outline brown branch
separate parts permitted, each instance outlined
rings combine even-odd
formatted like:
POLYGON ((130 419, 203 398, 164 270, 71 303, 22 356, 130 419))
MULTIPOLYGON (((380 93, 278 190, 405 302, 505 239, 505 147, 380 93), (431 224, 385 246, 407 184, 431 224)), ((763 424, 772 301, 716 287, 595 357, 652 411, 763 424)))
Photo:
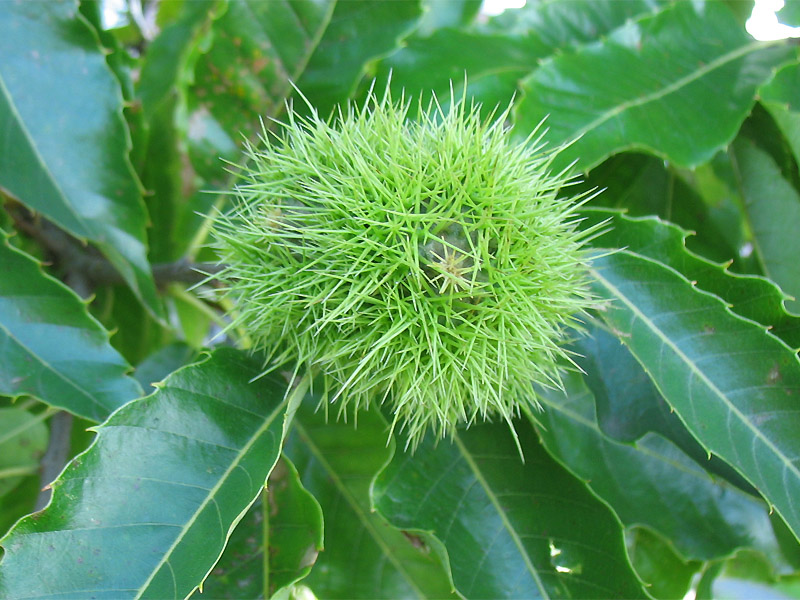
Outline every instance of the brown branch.
MULTIPOLYGON (((48 254, 48 258, 62 269, 66 281, 81 297, 88 297, 93 289, 99 285, 116 284, 125 283, 119 272, 98 250, 81 242, 50 222, 27 209, 12 199, 7 205, 8 212, 14 221, 17 229, 34 239, 48 254)), ((220 272, 222 267, 215 263, 195 263, 183 258, 173 262, 154 264, 152 268, 153 276, 157 286, 161 288, 172 282, 192 284, 201 283, 210 275, 220 272)))
POLYGON ((41 460, 40 469, 40 480, 42 487, 36 501, 34 510, 38 511, 44 508, 49 501, 52 494, 50 485, 63 469, 69 459, 70 442, 73 419, 72 415, 65 411, 58 411, 51 420, 49 445, 41 460))

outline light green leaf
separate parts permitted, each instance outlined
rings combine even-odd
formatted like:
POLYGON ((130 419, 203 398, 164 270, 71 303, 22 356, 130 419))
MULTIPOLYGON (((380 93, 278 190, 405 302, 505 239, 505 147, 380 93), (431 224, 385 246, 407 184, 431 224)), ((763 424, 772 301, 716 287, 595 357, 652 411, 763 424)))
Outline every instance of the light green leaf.
POLYGON ((771 549, 778 546, 767 534, 771 529, 765 504, 722 479, 714 477, 661 435, 650 432, 632 443, 621 443, 606 436, 598 427, 593 396, 576 373, 565 376, 566 393, 545 389, 541 393, 545 409, 537 417, 543 426, 538 431, 547 450, 611 507, 625 526, 646 526, 668 538, 684 559, 709 560, 730 555, 741 547, 760 546, 771 541, 771 549))
POLYGON ((796 433, 800 427, 800 408, 796 399, 800 386, 800 363, 792 350, 757 324, 734 315, 719 298, 701 291, 674 270, 632 251, 621 251, 596 260, 593 272, 598 293, 612 300, 603 315, 613 332, 630 350, 650 375, 659 390, 694 436, 710 452, 721 457, 750 481, 783 518, 796 535, 800 535, 800 445, 796 433))
POLYGON ((767 153, 745 139, 739 139, 730 151, 738 175, 745 204, 744 209, 745 217, 751 233, 754 250, 764 273, 795 299, 787 302, 787 309, 800 314, 800 278, 797 259, 800 254, 800 237, 797 233, 797 227, 800 222, 800 194, 782 175, 780 170, 767 153))
POLYGON ((770 77, 772 69, 791 54, 788 48, 769 46, 755 41, 746 33, 726 6, 719 2, 698 3, 678 2, 659 13, 624 25, 603 40, 583 47, 573 54, 564 54, 547 61, 522 84, 525 94, 517 108, 515 128, 523 138, 548 114, 546 140, 555 146, 578 139, 559 156, 556 168, 578 159, 577 167, 584 172, 615 152, 633 148, 649 151, 683 166, 694 166, 707 161, 732 140, 753 105, 757 87, 770 77), (712 111, 697 108, 713 105, 712 111))
POLYGON ((321 504, 325 518, 325 547, 309 577, 304 582, 321 598, 331 599, 418 598, 453 598, 448 575, 441 563, 435 549, 413 533, 401 531, 391 526, 377 513, 371 509, 369 492, 372 479, 394 453, 394 441, 387 446, 388 424, 375 409, 358 414, 357 426, 332 419, 327 423, 324 414, 314 412, 318 398, 312 397, 298 410, 287 450, 300 471, 305 487, 310 490, 321 504))
POLYGON ((46 450, 49 437, 47 427, 43 424, 41 416, 34 415, 24 410, 13 408, 0 408, 0 496, 7 494, 15 488, 26 475, 32 475, 38 472, 39 460, 46 450))
POLYGON ((88 450, 74 459, 53 485, 54 495, 48 509, 20 521, 2 541, 5 554, 0 566, 0 596, 7 598, 183 598, 189 595, 209 572, 221 554, 233 527, 259 494, 280 453, 285 405, 285 383, 271 376, 252 381, 261 371, 261 362, 233 349, 221 349, 199 364, 181 369, 168 378, 153 395, 128 404, 98 428, 98 435, 88 450))
POLYGON ((0 2, 0 120, 0 136, 6 149, 0 162, 0 185, 23 202, 77 237, 93 242, 112 263, 151 312, 160 315, 160 308, 146 255, 145 228, 147 217, 138 183, 127 156, 130 146, 129 134, 122 115, 123 100, 118 83, 105 61, 93 31, 78 12, 77 1, 41 3, 0 2))
POLYGON ((778 124, 791 148, 796 162, 800 165, 800 63, 792 63, 778 70, 773 79, 760 88, 759 94, 763 105, 769 112, 778 124))
POLYGON ((790 0, 785 2, 783 7, 778 11, 777 15, 780 22, 790 26, 796 27, 800 26, 800 5, 794 0, 790 0))
POLYGON ((578 481, 559 466, 542 448, 528 422, 514 423, 525 458, 524 464, 505 423, 477 424, 436 445, 427 438, 414 453, 398 453, 373 484, 374 506, 395 526, 433 536, 445 546, 457 591, 468 598, 636 598, 645 596, 625 554, 621 529, 613 514, 578 481))
POLYGON ((125 373, 131 368, 110 345, 108 333, 88 312, 85 304, 74 292, 58 281, 43 273, 39 264, 31 257, 9 245, 6 237, 0 239, 0 394, 10 396, 31 395, 50 405, 94 421, 102 421, 116 408, 141 395, 141 387, 125 373))

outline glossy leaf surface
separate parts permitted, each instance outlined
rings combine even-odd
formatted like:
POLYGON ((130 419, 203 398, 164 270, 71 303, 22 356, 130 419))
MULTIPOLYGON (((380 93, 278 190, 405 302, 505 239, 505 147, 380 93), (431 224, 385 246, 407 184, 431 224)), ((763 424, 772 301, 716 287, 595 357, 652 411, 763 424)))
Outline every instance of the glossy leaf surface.
MULTIPOLYGON (((420 31, 406 40, 402 48, 381 61, 377 76, 378 88, 391 76, 392 89, 396 98, 402 91, 415 97, 420 95, 427 101, 432 90, 443 104, 449 104, 451 82, 456 96, 460 97, 466 79, 468 97, 482 104, 484 113, 488 114, 496 107, 505 108, 519 92, 520 81, 538 67, 540 61, 556 52, 584 43, 596 40, 635 16, 650 11, 658 3, 639 0, 620 2, 609 0, 574 0, 567 4, 558 2, 530 3, 520 10, 509 10, 485 24, 466 29, 447 28, 426 33, 424 27, 430 15, 424 16, 420 31)), ((434 2, 435 5, 449 5, 449 2, 434 2)))
POLYGON ((31 395, 49 404, 94 421, 102 421, 116 408, 142 394, 138 383, 125 373, 131 368, 109 343, 108 333, 88 312, 85 304, 65 285, 42 272, 40 265, 34 259, 9 245, 7 238, 0 239, 0 394, 11 396, 31 395))
POLYGON ((410 532, 403 532, 391 526, 370 507, 370 486, 373 478, 394 453, 394 442, 387 446, 388 425, 376 410, 359 414, 357 427, 333 419, 326 422, 324 414, 315 412, 317 398, 311 397, 300 409, 296 416, 288 451, 300 471, 305 487, 310 490, 321 504, 325 518, 325 547, 309 577, 304 581, 319 598, 363 599, 388 598, 453 598, 448 576, 436 553, 424 540, 410 532))
POLYGON ((648 433, 633 443, 621 443, 606 436, 598 427, 594 397, 577 375, 572 374, 565 380, 566 394, 555 391, 542 391, 545 409, 538 417, 542 424, 539 433, 548 451, 612 507, 625 526, 644 525, 662 534, 685 559, 709 560, 730 555, 739 548, 759 545, 770 527, 766 506, 759 500, 740 490, 721 478, 716 478, 697 464, 667 439, 656 433, 648 433))
POLYGON ((612 300, 603 317, 649 373, 660 392, 692 433, 708 451, 721 457, 748 479, 780 514, 796 535, 800 534, 800 448, 795 433, 800 426, 800 365, 793 351, 759 325, 733 315, 718 298, 700 291, 675 271, 631 251, 621 251, 596 261, 594 271, 598 292, 612 300))
POLYGON ((563 470, 541 447, 529 423, 517 422, 516 427, 525 457, 524 464, 505 423, 477 424, 436 446, 426 439, 413 455, 399 452, 375 481, 373 492, 376 508, 396 526, 436 536, 446 548, 456 589, 467 598, 636 598, 645 596, 625 555, 621 528, 609 509, 590 494, 583 484, 563 470))
POLYGON ((584 46, 574 53, 557 56, 545 63, 523 83, 525 95, 518 106, 516 127, 522 138, 547 114, 549 133, 546 138, 553 146, 577 139, 559 158, 558 164, 564 167, 577 158, 579 170, 587 170, 615 152, 634 148, 647 150, 683 166, 694 166, 708 160, 731 141, 752 106, 756 88, 770 77, 772 69, 789 55, 785 48, 771 48, 753 40, 741 27, 727 7, 721 2, 709 2, 701 6, 688 2, 678 2, 659 13, 622 26, 600 42, 584 46), (713 111, 697 110, 710 104, 715 107, 713 111), (717 101, 723 94, 727 102, 717 101))
POLYGON ((78 14, 78 3, 67 0, 60 2, 33 3, 12 1, 0 3, 0 133, 4 158, 0 163, 0 185, 23 202, 77 237, 93 242, 115 266, 140 299, 157 315, 160 310, 146 254, 145 227, 147 219, 140 188, 127 156, 130 144, 128 131, 122 115, 123 101, 118 82, 107 65, 92 29, 78 14))
MULTIPOLYGON (((770 331, 794 348, 800 348, 800 317, 787 313, 783 303, 788 299, 774 283, 762 277, 742 275, 727 270, 724 265, 715 264, 687 250, 685 245, 689 232, 655 218, 631 218, 621 213, 602 210, 588 210, 584 212, 588 224, 609 220, 605 232, 593 244, 601 246, 626 248, 669 266, 678 271, 688 279, 695 282, 699 288, 717 295, 728 303, 732 311, 739 315, 770 327, 770 331)), ((766 215, 771 207, 753 207, 753 211, 758 211, 765 226, 780 228, 780 224, 767 219, 766 215)), ((755 199, 756 202, 771 203, 778 199, 755 199)), ((788 224, 783 228, 785 237, 792 225, 788 224)), ((787 210, 791 212, 792 207, 788 205, 787 210)), ((791 197, 784 202, 791 203, 791 197)))
POLYGON ((188 596, 208 573, 221 554, 233 526, 259 494, 281 450, 285 385, 278 379, 266 377, 250 382, 260 371, 260 362, 230 348, 217 351, 203 362, 177 371, 152 395, 127 405, 98 428, 98 436, 90 448, 71 462, 53 486, 55 494, 47 510, 21 520, 1 542, 6 554, 0 564, 0 596, 7 598, 182 598, 188 596))
POLYGON ((575 362, 584 371, 584 382, 594 396, 597 425, 604 436, 626 444, 634 443, 648 433, 658 434, 679 448, 687 456, 716 479, 721 478, 743 491, 758 496, 757 491, 736 471, 717 456, 711 456, 692 435, 662 396, 647 373, 627 348, 617 338, 598 323, 590 323, 585 334, 573 342, 571 349, 576 352, 575 362))

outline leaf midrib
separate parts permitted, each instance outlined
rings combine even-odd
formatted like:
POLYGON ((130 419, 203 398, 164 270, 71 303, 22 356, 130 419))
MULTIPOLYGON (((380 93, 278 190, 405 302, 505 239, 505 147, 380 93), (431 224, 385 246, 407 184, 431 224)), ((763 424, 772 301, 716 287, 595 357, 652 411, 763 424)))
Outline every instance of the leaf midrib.
POLYGON ((722 55, 705 64, 700 68, 651 93, 623 102, 617 105, 576 131, 572 137, 578 138, 599 127, 611 119, 632 108, 641 106, 655 101, 675 92, 704 77, 714 70, 722 67, 754 51, 764 48, 764 42, 753 42, 722 55))
POLYGON ((337 472, 325 458, 324 454, 311 437, 305 427, 299 419, 294 422, 293 426, 315 459, 320 462, 338 490, 364 527, 382 550, 384 554, 400 574, 401 573, 408 584, 416 593, 418 598, 427 598, 426 594, 417 586, 415 580, 393 553, 374 527, 370 519, 337 472))
MULTIPOLYGON (((252 434, 246 444, 242 446, 235 460, 231 461, 228 467, 220 477, 215 485, 211 488, 203 501, 197 508, 188 521, 181 528, 181 532, 163 555, 161 559, 153 568, 150 575, 139 588, 135 597, 138 600, 148 589, 153 580, 165 565, 171 569, 170 558, 192 527, 199 516, 216 496, 219 490, 229 478, 231 473, 239 467, 242 459, 270 426, 278 416, 286 403, 285 398, 252 434)), ((277 452, 273 464, 278 460, 280 453, 277 452)), ((242 516, 248 510, 249 505, 241 512, 242 516)), ((169 386, 162 388, 162 392, 170 390, 169 386)), ((220 518, 220 526, 224 525, 220 518)), ((255 502, 256 498, 253 498, 251 503, 255 502)), ((238 521, 234 520, 234 524, 238 521)))
POLYGON ((453 440, 476 479, 483 489, 496 511, 523 559, 527 568, 538 588, 542 598, 550 598, 546 589, 529 557, 528 553, 515 529, 509 521, 505 512, 502 508, 495 494, 484 477, 482 472, 473 459, 471 454, 467 449, 458 433, 453 434, 453 440))
MULTIPOLYGON (((670 348, 673 352, 708 389, 729 409, 731 413, 753 433, 755 438, 759 440, 779 458, 786 468, 794 474, 797 480, 800 480, 800 471, 779 448, 746 418, 746 417, 707 376, 704 371, 700 370, 680 348, 676 346, 668 336, 639 310, 635 304, 615 286, 602 275, 600 270, 594 268, 590 270, 594 277, 614 293, 615 297, 621 300, 635 316, 649 327, 664 345, 670 348)), ((715 300, 719 300, 720 307, 726 311, 729 317, 739 320, 744 324, 749 325, 745 320, 733 313, 715 296, 693 287, 694 291, 715 300)), ((620 251, 623 253, 656 265, 664 266, 646 257, 630 251, 620 251)), ((675 276, 683 278, 679 273, 670 268, 675 276)), ((717 451, 703 444, 710 451, 717 451)), ((687 279, 686 284, 690 285, 687 279)))

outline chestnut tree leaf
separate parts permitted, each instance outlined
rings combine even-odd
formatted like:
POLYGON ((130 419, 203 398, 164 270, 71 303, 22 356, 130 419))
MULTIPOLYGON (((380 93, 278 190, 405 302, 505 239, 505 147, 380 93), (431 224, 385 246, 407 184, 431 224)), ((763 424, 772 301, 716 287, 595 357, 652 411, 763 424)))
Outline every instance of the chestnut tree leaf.
POLYGON ((683 598, 689 590, 694 576, 701 569, 703 564, 698 561, 686 561, 676 554, 670 543, 659 535, 644 527, 636 527, 629 530, 626 537, 628 544, 629 555, 638 575, 647 583, 647 592, 655 598, 666 600, 673 600, 677 598, 683 598))
MULTIPOLYGON (((255 0, 234 0, 229 3, 226 13, 213 24, 213 41, 208 51, 197 63, 195 84, 191 88, 193 119, 206 130, 214 124, 238 143, 241 132, 250 137, 261 132, 260 119, 279 115, 284 109, 284 103, 293 93, 293 83, 321 114, 328 114, 335 104, 348 98, 363 73, 366 62, 395 50, 399 39, 412 29, 421 14, 420 0, 400 0, 389 2, 370 0, 355 2, 332 0, 309 2, 294 0, 259 1, 255 0)), ((297 98, 296 107, 304 106, 304 100, 297 98)))
POLYGON ((233 531, 219 562, 204 583, 202 591, 196 590, 192 597, 201 600, 205 598, 250 600, 259 596, 272 597, 301 580, 307 575, 316 561, 323 544, 323 517, 319 503, 303 486, 295 466, 283 455, 270 475, 267 487, 233 531), (269 562, 267 570, 264 563, 264 544, 269 545, 269 562), (269 590, 265 595, 265 575, 267 576, 269 590))
MULTIPOLYGON (((518 92, 520 81, 537 67, 540 61, 558 51, 598 39, 634 16, 650 11, 657 3, 645 0, 616 1, 612 0, 577 0, 567 4, 559 2, 529 3, 522 9, 506 11, 483 26, 467 29, 445 28, 428 33, 423 29, 407 39, 402 48, 381 61, 377 74, 377 90, 391 77, 391 85, 394 96, 399 98, 401 91, 414 96, 420 95, 427 101, 432 91, 443 105, 449 103, 451 84, 458 99, 466 79, 468 87, 468 97, 483 104, 483 110, 487 114, 497 107, 506 107, 518 92)), ((434 2, 435 5, 449 5, 449 2, 434 2)), ((429 15, 423 18, 423 27, 429 15)))
POLYGON ((0 240, 0 394, 14 397, 30 395, 52 406, 64 409, 76 415, 97 422, 102 421, 116 408, 141 395, 141 389, 136 381, 126 374, 130 367, 119 353, 110 346, 108 332, 88 312, 86 305, 71 289, 43 272, 38 261, 8 244, 8 239, 3 236, 0 240))
POLYGON ((611 301, 603 312, 603 317, 613 332, 631 351, 650 376, 662 395, 705 449, 726 461, 747 479, 781 516, 796 535, 800 538, 800 445, 796 433, 800 424, 800 364, 793 350, 768 332, 764 326, 737 316, 718 297, 698 289, 677 271, 633 251, 624 250, 596 259, 593 269, 597 292, 611 301))
POLYGON ((800 221, 800 195, 793 185, 783 177, 779 168, 767 153, 746 139, 740 139, 732 146, 731 153, 739 179, 744 202, 743 212, 752 235, 754 253, 764 273, 794 298, 786 304, 790 310, 800 313, 800 272, 797 267, 797 258, 800 254, 800 238, 797 234, 797 226, 800 221))
POLYGON ((126 282, 153 314, 160 315, 161 311, 147 257, 145 230, 147 219, 141 188, 129 161, 130 137, 122 112, 123 100, 119 84, 106 62, 94 32, 78 11, 77 1, 34 3, 0 2, 0 128, 0 186, 31 208, 41 213, 79 239, 92 241, 118 270, 126 282))
POLYGON ((327 422, 322 411, 315 412, 319 397, 308 397, 296 415, 286 451, 300 471, 304 485, 320 501, 325 517, 325 547, 310 575, 304 582, 320 598, 362 599, 385 598, 455 598, 449 577, 435 548, 412 532, 403 532, 390 525, 370 507, 370 487, 372 479, 394 453, 394 441, 387 442, 388 424, 376 409, 360 412, 357 426, 330 418, 327 422))
POLYGON ((285 382, 271 375, 252 380, 262 372, 262 363, 240 351, 227 348, 218 350, 203 362, 180 369, 165 380, 154 394, 127 404, 97 428, 97 436, 91 446, 71 462, 52 485, 55 493, 47 509, 23 519, 0 541, 5 552, 0 567, 0 596, 5 598, 88 597, 113 599, 132 598, 185 598, 202 582, 217 561, 234 526, 257 497, 280 454, 286 409, 285 382))
POLYGON ((24 410, 13 407, 0 408, 0 496, 4 496, 17 487, 26 475, 38 475, 39 460, 47 448, 48 438, 48 430, 41 416, 32 414, 24 410))
MULTIPOLYGON (((541 390, 541 397, 546 409, 536 416, 542 425, 538 430, 546 448, 553 456, 610 506, 626 527, 644 525, 658 532, 671 542, 684 559, 710 560, 728 556, 741 547, 758 546, 771 528, 766 506, 761 500, 742 491, 723 479, 709 473, 661 435, 649 432, 632 443, 623 443, 606 436, 598 426, 594 396, 576 373, 565 376, 565 391, 541 390)), ((778 546, 773 538, 773 549, 778 546)))
MULTIPOLYGON (((677 226, 654 217, 631 218, 622 213, 600 209, 585 209, 582 214, 585 218, 584 226, 607 220, 608 225, 593 243, 605 247, 626 248, 669 266, 678 271, 699 288, 717 295, 728 303, 732 311, 741 316, 769 327, 771 332, 793 348, 800 348, 800 316, 788 313, 783 303, 791 299, 770 280, 760 276, 738 274, 728 270, 724 264, 716 264, 688 250, 685 245, 691 233, 677 226)), ((791 197, 784 193, 785 213, 775 213, 772 202, 780 202, 780 197, 755 198, 750 212, 758 215, 759 223, 768 228, 781 229, 781 219, 767 218, 767 215, 796 213, 796 218, 800 219, 800 198, 796 198, 797 210, 793 209, 791 197)), ((793 221, 789 219, 783 229, 782 238, 791 255, 793 221)), ((753 228, 772 244, 769 232, 753 228)), ((768 175, 780 177, 774 171, 761 175, 761 184, 768 175)), ((774 243, 769 247, 775 252, 780 251, 780 245, 774 243)), ((783 185, 769 182, 788 191, 788 184, 782 180, 783 185)), ((751 165, 747 165, 748 175, 756 172, 751 165)), ((791 269, 785 268, 784 272, 791 278, 791 269)), ((762 160, 769 160, 764 156, 758 156, 762 160)))
POLYGON ((373 494, 375 506, 393 525, 439 541, 446 549, 456 589, 466 598, 642 598, 646 596, 626 557, 621 527, 611 511, 549 456, 539 443, 529 422, 514 422, 524 456, 524 464, 506 423, 478 423, 437 445, 427 437, 413 453, 398 453, 374 481, 373 494))
POLYGON ((778 70, 773 79, 760 88, 759 94, 762 105, 768 110, 780 128, 786 140, 790 146, 796 162, 800 165, 800 63, 795 62, 787 65, 778 70))
POLYGON ((659 13, 625 24, 600 41, 581 47, 578 51, 555 56, 546 62, 523 82, 524 96, 517 106, 515 128, 523 138, 546 116, 548 131, 545 140, 554 145, 575 141, 559 155, 555 166, 565 166, 576 160, 579 170, 587 171, 615 152, 630 149, 642 149, 684 166, 691 167, 705 162, 730 143, 753 105, 757 88, 771 76, 773 68, 793 54, 787 46, 774 46, 753 40, 737 21, 730 9, 720 2, 703 3, 677 2, 659 13), (705 106, 714 106, 712 111, 697 109, 705 106))

